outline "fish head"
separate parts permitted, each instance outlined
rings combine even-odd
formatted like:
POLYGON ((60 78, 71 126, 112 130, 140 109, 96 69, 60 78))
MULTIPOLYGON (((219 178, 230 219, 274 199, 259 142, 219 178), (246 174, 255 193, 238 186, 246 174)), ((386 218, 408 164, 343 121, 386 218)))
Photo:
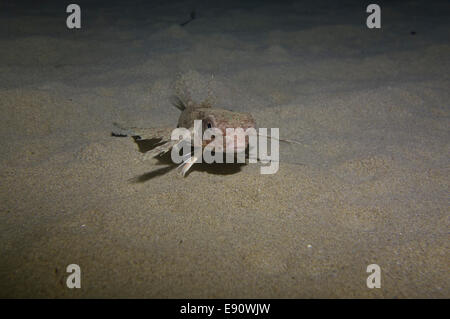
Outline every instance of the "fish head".
MULTIPOLYGON (((220 109, 210 109, 202 115, 202 128, 203 132, 209 129, 213 131, 219 129, 222 136, 222 146, 225 153, 237 153, 244 152, 248 146, 249 142, 249 134, 256 134, 255 127, 255 121, 249 113, 236 112, 220 109)), ((209 143, 217 137, 214 136, 210 139, 203 140, 204 145, 209 143)))

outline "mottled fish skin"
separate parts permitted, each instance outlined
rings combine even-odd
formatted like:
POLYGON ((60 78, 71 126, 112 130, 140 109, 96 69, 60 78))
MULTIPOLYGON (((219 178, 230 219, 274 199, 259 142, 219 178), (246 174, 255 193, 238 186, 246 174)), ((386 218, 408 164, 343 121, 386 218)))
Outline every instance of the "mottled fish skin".
POLYGON ((194 126, 194 121, 199 120, 210 121, 212 128, 220 128, 224 137, 226 133, 226 128, 243 128, 244 130, 251 127, 255 128, 256 124, 255 121, 250 113, 236 112, 224 109, 213 107, 211 103, 205 102, 197 104, 190 100, 184 101, 178 97, 174 97, 172 103, 175 106, 182 111, 179 118, 177 127, 190 128, 194 126))
POLYGON ((208 121, 211 123, 211 127, 220 128, 224 136, 226 133, 226 128, 243 128, 244 130, 251 127, 255 128, 255 122, 250 113, 245 113, 235 112, 223 109, 215 108, 207 108, 201 107, 197 108, 191 107, 182 111, 178 123, 178 127, 182 127, 189 128, 194 126, 194 120, 199 120, 208 121))

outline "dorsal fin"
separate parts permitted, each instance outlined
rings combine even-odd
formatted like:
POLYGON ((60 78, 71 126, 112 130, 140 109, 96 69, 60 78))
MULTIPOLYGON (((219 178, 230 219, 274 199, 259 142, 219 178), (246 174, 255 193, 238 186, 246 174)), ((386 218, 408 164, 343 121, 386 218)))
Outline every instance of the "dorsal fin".
POLYGON ((172 96, 171 101, 172 105, 179 109, 180 111, 184 111, 186 109, 191 108, 189 109, 206 108, 211 108, 212 106, 210 102, 206 101, 206 100, 198 104, 190 100, 186 101, 183 100, 183 99, 178 96, 172 96))
POLYGON ((181 111, 184 111, 186 109, 186 105, 180 97, 176 96, 172 96, 171 99, 171 104, 177 108, 181 111))

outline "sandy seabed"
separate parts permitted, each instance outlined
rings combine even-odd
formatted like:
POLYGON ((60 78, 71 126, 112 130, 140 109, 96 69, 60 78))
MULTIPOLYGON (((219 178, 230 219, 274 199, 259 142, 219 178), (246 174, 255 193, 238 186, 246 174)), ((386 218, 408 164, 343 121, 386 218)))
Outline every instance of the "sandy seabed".
POLYGON ((35 297, 266 298, 302 298, 306 297, 371 298, 450 298, 449 253, 449 154, 450 76, 449 7, 447 2, 433 2, 433 7, 419 1, 382 5, 382 29, 372 31, 365 26, 365 8, 347 3, 244 4, 199 2, 116 4, 105 5, 80 1, 83 15, 81 31, 65 28, 65 7, 6 6, 0 12, 0 237, 0 297, 35 297), (252 113, 259 127, 279 127, 281 137, 300 139, 304 145, 281 144, 280 170, 274 175, 260 175, 260 165, 196 165, 186 178, 179 176, 172 165, 156 160, 144 161, 132 139, 110 137, 113 121, 132 126, 152 127, 175 125, 180 112, 169 104, 177 74, 191 74, 194 96, 197 78, 209 79, 218 106, 252 113), (66 288, 66 266, 75 263, 82 268, 82 289, 66 288), (367 265, 376 263, 382 268, 382 288, 367 289, 367 265), (183 27, 179 26, 195 6, 197 18, 183 27))

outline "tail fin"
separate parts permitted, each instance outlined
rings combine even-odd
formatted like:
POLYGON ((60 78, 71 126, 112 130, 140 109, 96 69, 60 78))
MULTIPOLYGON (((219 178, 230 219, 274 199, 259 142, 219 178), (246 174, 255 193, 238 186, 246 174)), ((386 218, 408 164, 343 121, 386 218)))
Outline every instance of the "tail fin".
POLYGON ((133 130, 124 127, 116 122, 113 122, 114 128, 115 129, 111 132, 111 136, 118 137, 124 137, 131 136, 134 134, 133 130))

